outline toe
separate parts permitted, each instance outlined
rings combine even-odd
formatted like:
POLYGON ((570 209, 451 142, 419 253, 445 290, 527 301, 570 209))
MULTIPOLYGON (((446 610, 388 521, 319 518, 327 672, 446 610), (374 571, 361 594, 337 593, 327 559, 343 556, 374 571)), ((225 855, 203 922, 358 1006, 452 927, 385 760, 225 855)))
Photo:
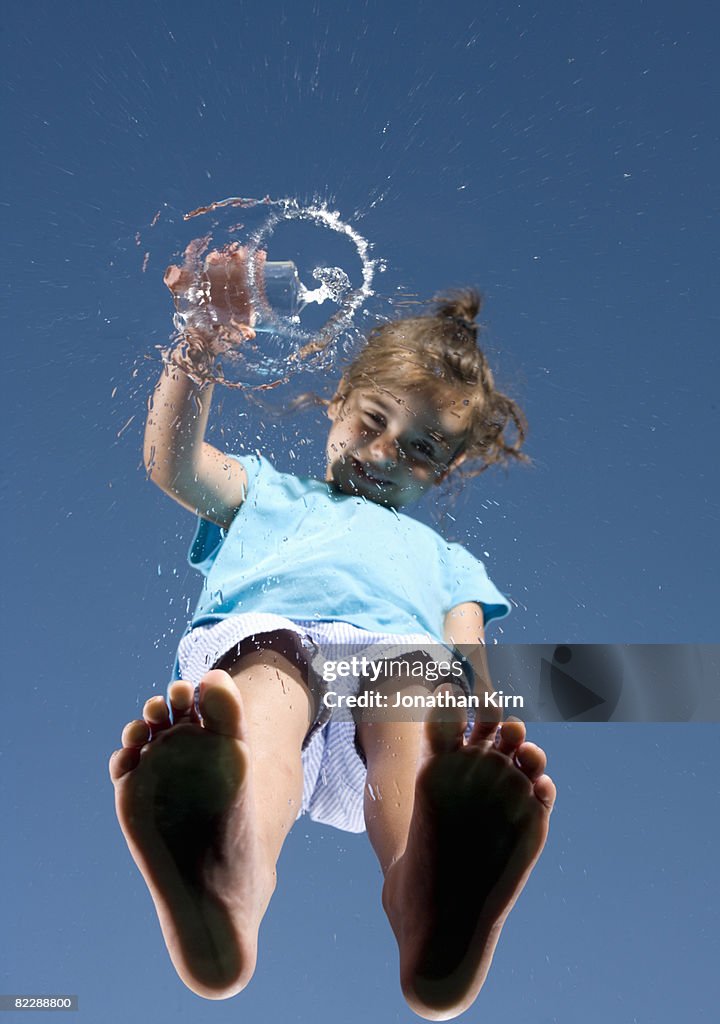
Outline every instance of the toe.
POLYGON ((212 670, 202 678, 199 689, 199 708, 204 727, 213 732, 239 739, 244 739, 242 719, 242 707, 238 690, 229 674, 221 670, 212 670))
POLYGON ((194 688, 191 682, 180 680, 171 684, 168 690, 168 698, 173 724, 183 721, 197 720, 194 704, 194 688))
POLYGON ((479 745, 483 743, 494 743, 500 722, 496 719, 492 720, 483 720, 479 718, 475 720, 471 734, 468 742, 472 745, 479 745))
POLYGON ((140 761, 140 750, 133 748, 124 748, 114 752, 111 756, 109 763, 109 769, 111 780, 115 782, 134 769, 140 761))
MULTIPOLYGON (((432 709, 427 713, 425 724, 425 735, 430 754, 450 753, 462 747, 467 720, 462 710, 454 707, 444 707, 440 706, 432 709)), ((453 694, 452 687, 445 683, 436 689, 435 694, 444 693, 453 694)))
POLYGON ((425 724, 425 735, 430 755, 449 753, 461 748, 463 744, 464 727, 461 721, 451 720, 446 717, 436 717, 429 715, 425 724))
POLYGON ((536 798, 550 810, 553 808, 556 798, 556 788, 551 778, 547 775, 543 775, 534 782, 533 788, 536 798))
POLYGON ((161 696, 156 696, 147 700, 143 708, 143 718, 151 727, 154 732, 168 728, 171 724, 170 719, 170 712, 165 698, 161 696))
POLYGON ((514 754, 518 747, 525 739, 526 731, 524 723, 516 719, 510 718, 501 725, 499 733, 499 740, 497 745, 500 752, 510 756, 514 754))
POLYGON ((526 742, 520 745, 516 752, 515 757, 519 767, 524 774, 532 781, 536 780, 544 773, 547 762, 547 758, 544 751, 534 743, 526 742))
POLYGON ((140 720, 136 720, 127 724, 123 730, 121 738, 122 746, 129 749, 139 748, 149 742, 151 733, 147 722, 140 720))

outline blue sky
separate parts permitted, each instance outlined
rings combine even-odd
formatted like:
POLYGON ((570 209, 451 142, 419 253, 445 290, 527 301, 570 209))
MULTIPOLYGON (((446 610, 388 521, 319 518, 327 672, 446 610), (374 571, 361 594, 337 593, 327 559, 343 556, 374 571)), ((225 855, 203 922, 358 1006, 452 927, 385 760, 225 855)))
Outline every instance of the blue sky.
MULTIPOLYGON (((158 369, 156 347, 169 338, 171 306, 160 277, 170 254, 153 244, 146 274, 134 239, 163 204, 182 211, 228 195, 320 197, 354 223, 389 267, 377 283, 379 305, 399 291, 428 297, 443 287, 471 283, 485 291, 485 343, 499 382, 527 410, 533 468, 488 474, 467 487, 444 527, 481 558, 518 607, 493 638, 514 643, 716 643, 718 489, 713 440, 717 435, 717 61, 718 14, 706 3, 415 4, 163 3, 30 3, 5 12, 2 79, 11 156, 4 163, 5 399, 3 403, 5 519, 6 729, 2 749, 5 802, 2 991, 76 991, 84 1020, 124 1021, 141 1009, 155 1019, 363 1020, 373 1012, 391 1020, 411 1020, 396 987, 394 945, 376 899, 381 879, 365 840, 300 822, 282 854, 281 885, 264 927, 262 965, 250 989, 231 1004, 205 1004, 183 988, 166 959, 152 909, 115 825, 105 759, 147 695, 162 691, 199 581, 184 564, 193 519, 146 482, 140 454, 145 404, 158 369)), ((546 1022, 709 1020, 717 955, 711 899, 717 831, 716 726, 546 725, 533 731, 546 746, 561 795, 548 848, 503 937, 490 980, 468 1021, 499 1012, 546 1022)), ((319 412, 276 423, 238 394, 228 394, 212 420, 215 444, 261 449, 289 470, 288 450, 302 437, 303 473, 321 475, 324 425, 319 412)), ((306 384, 329 393, 330 373, 274 393, 279 400, 306 384)), ((432 523, 430 501, 416 513, 432 523)))

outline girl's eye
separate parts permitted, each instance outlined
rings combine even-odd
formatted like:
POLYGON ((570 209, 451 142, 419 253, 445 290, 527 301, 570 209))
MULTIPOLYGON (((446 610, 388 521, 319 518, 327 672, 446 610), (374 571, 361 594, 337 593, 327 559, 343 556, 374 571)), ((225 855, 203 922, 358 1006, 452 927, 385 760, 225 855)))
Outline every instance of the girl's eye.
POLYGON ((432 459, 434 455, 434 449, 428 444, 424 442, 416 442, 415 445, 416 448, 421 454, 429 459, 432 459))
POLYGON ((384 417, 378 414, 371 412, 366 412, 366 417, 372 421, 375 425, 384 426, 385 422, 384 417))

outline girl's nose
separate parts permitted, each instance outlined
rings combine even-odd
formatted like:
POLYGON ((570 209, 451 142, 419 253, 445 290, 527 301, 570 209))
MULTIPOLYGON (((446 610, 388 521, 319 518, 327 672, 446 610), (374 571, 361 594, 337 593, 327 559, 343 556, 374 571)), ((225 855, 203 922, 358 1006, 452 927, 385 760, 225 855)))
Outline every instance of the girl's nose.
POLYGON ((397 440, 391 436, 384 434, 372 440, 369 447, 370 455, 375 463, 385 465, 390 464, 394 465, 398 462, 399 456, 399 452, 397 440))

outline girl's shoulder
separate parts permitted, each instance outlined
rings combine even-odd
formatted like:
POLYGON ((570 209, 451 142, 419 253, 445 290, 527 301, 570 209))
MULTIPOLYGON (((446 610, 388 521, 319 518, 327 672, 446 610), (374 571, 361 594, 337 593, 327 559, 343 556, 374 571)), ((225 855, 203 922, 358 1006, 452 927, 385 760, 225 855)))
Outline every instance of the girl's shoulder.
POLYGON ((248 477, 248 495, 253 489, 262 491, 262 499, 267 500, 279 500, 300 498, 313 492, 323 494, 327 492, 327 483, 313 478, 278 469, 273 462, 258 450, 250 453, 227 452, 227 457, 234 459, 243 466, 248 477))

